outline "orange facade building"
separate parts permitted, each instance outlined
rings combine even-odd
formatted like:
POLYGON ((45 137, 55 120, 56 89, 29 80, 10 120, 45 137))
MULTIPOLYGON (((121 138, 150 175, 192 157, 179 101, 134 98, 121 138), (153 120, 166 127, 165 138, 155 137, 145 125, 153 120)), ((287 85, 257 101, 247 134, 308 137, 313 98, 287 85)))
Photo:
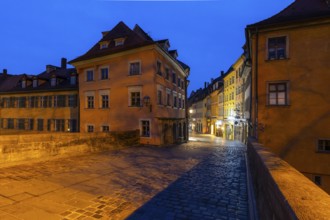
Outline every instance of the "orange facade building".
POLYGON ((158 145, 186 141, 188 132, 187 128, 188 124, 186 107, 187 87, 187 78, 189 74, 189 67, 177 59, 177 50, 169 50, 170 45, 168 40, 155 41, 137 25, 132 30, 121 21, 112 30, 104 32, 102 37, 88 52, 69 62, 77 69, 79 78, 80 122, 80 132, 105 132, 110 130, 121 131, 140 129, 140 143, 158 145))
POLYGON ((281 12, 266 20, 247 26, 246 31, 250 55, 252 62, 252 111, 253 135, 265 146, 284 159, 330 194, 330 94, 330 6, 328 1, 320 0, 297 0, 281 12))

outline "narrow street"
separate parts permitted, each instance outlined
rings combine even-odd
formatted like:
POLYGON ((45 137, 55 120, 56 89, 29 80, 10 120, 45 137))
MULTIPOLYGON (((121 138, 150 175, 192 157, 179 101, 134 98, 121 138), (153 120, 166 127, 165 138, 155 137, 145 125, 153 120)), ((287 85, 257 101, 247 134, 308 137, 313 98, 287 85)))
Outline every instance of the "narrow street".
POLYGON ((162 147, 135 147, 114 151, 37 163, 33 163, 0 169, 0 219, 127 219, 248 219, 248 211, 245 158, 245 146, 237 142, 224 141, 220 138, 216 138, 206 135, 192 137, 189 143, 176 146, 162 147))

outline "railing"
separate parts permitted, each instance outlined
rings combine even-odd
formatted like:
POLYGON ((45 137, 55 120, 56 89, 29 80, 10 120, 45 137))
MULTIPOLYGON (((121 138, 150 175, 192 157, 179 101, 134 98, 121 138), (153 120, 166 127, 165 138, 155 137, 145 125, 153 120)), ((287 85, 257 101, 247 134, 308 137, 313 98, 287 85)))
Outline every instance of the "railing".
POLYGON ((258 213, 260 219, 330 219, 330 196, 317 186, 310 180, 287 163, 250 138, 248 145, 248 162, 253 184, 256 200, 258 213))

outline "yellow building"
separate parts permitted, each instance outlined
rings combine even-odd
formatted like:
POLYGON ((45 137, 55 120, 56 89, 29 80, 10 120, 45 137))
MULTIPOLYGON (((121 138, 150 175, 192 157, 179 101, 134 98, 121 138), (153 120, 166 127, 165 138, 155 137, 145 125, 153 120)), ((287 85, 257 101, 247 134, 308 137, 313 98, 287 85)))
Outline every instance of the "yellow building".
POLYGON ((5 69, 0 76, 0 127, 1 134, 35 132, 77 132, 79 120, 78 107, 78 102, 77 98, 78 94, 77 74, 74 68, 66 69, 66 59, 62 58, 61 67, 51 65, 47 65, 46 71, 38 75, 28 75, 24 74, 18 75, 9 75, 5 69))
POLYGON ((254 135, 260 142, 289 163, 330 194, 330 131, 329 127, 330 121, 330 91, 329 87, 330 77, 329 71, 330 67, 330 17, 329 2, 321 0, 300 0, 294 2, 282 11, 266 20, 247 26, 246 30, 250 56, 252 60, 252 118, 254 135))
POLYGON ((80 132, 103 132, 111 130, 120 131, 139 129, 141 134, 140 143, 159 145, 187 141, 188 123, 186 105, 187 78, 189 74, 189 67, 177 59, 178 54, 176 50, 169 51, 169 40, 155 41, 149 36, 137 25, 132 30, 121 21, 112 30, 104 32, 102 37, 87 53, 69 62, 76 67, 79 77, 80 125, 80 132))

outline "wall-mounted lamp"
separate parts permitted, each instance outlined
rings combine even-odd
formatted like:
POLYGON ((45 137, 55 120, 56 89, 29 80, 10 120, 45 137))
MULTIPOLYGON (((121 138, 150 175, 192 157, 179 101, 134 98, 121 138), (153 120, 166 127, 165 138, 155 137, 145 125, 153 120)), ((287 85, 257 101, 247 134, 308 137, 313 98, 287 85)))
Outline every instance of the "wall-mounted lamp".
POLYGON ((152 107, 151 100, 149 96, 145 96, 143 99, 143 102, 144 106, 149 107, 150 112, 152 112, 152 107))

